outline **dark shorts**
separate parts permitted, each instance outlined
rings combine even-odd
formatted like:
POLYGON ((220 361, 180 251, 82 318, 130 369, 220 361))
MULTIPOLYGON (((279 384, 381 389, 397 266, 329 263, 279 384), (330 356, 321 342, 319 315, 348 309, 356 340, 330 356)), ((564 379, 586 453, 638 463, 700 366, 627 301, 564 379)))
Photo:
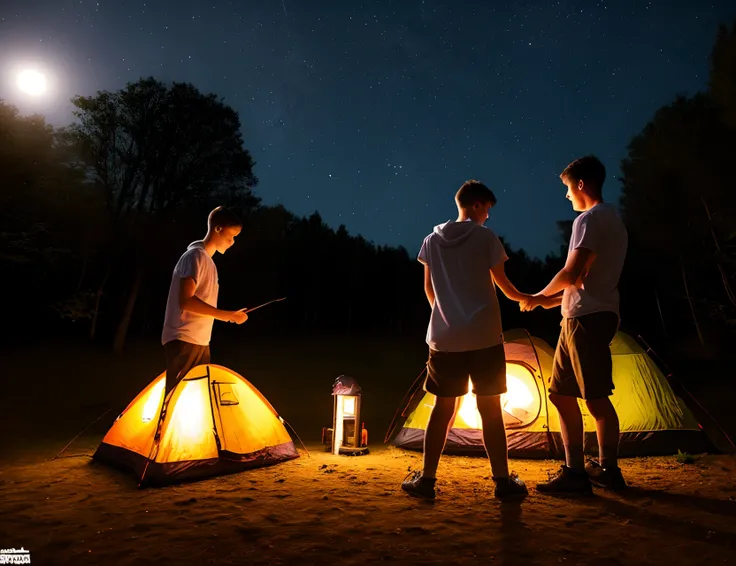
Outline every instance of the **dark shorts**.
POLYGON ((468 393, 468 380, 471 379, 473 392, 477 395, 500 395, 506 392, 506 364, 504 346, 501 344, 488 348, 463 352, 444 352, 430 349, 427 367, 427 378, 425 382, 425 390, 439 397, 460 397, 468 393))
POLYGON ((552 377, 549 392, 560 395, 588 399, 608 398, 613 392, 612 363, 610 345, 618 329, 619 321, 618 315, 612 312, 598 312, 575 318, 563 319, 561 332, 555 352, 552 377))
POLYGON ((166 393, 172 390, 187 373, 194 367, 198 365, 210 363, 210 346, 205 346, 197 345, 178 340, 174 340, 164 344, 165 355, 166 359, 166 393))

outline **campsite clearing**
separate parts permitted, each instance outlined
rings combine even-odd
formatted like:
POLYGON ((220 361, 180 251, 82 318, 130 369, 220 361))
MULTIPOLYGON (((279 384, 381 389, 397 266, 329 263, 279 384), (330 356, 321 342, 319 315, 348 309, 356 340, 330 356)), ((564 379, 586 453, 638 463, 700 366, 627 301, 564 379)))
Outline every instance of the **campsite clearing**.
MULTIPOLYGON (((732 563, 736 540, 736 456, 705 456, 681 465, 676 456, 623 459, 621 465, 633 488, 621 496, 600 492, 588 499, 557 499, 535 493, 534 486, 558 466, 558 461, 512 460, 512 466, 530 486, 531 496, 520 504, 501 504, 491 497, 486 459, 448 456, 440 461, 438 500, 433 504, 411 499, 398 488, 409 470, 420 467, 420 453, 381 445, 393 412, 426 358, 422 342, 369 342, 353 338, 316 336, 311 340, 286 338, 220 344, 215 360, 244 376, 305 439, 311 455, 272 466, 175 486, 138 490, 135 477, 92 462, 91 458, 117 415, 161 372, 162 352, 156 342, 132 343, 124 357, 79 343, 40 344, 6 353, 6 372, 14 376, 0 402, 0 471, 0 547, 30 549, 31 564, 373 564, 378 563, 465 564, 492 563, 534 565, 548 564, 605 565, 732 563), (365 389, 364 406, 371 454, 355 458, 329 455, 313 442, 332 415, 331 385, 341 373, 353 374, 365 389), (56 460, 50 460, 84 427, 108 411, 56 460)), ((720 387, 708 406, 724 407, 718 414, 731 416, 730 390, 720 387)))
MULTIPOLYGON (((736 458, 729 456, 707 456, 685 466, 672 457, 624 459, 621 466, 633 485, 627 493, 614 495, 597 490, 594 498, 558 499, 537 494, 533 488, 557 462, 516 460, 511 464, 531 486, 531 496, 521 504, 496 502, 492 496, 486 459, 448 456, 440 462, 438 499, 434 504, 412 499, 398 488, 408 469, 420 466, 420 455, 392 447, 375 449, 370 455, 356 458, 334 456, 310 445, 310 455, 274 466, 175 486, 137 490, 134 478, 94 463, 85 456, 6 467, 0 473, 0 529, 5 547, 27 548, 36 564, 374 564, 378 563, 465 564, 493 563, 534 565, 545 564, 731 564, 736 543, 736 458)), ((76 447, 75 453, 91 453, 97 445, 91 439, 76 447)))

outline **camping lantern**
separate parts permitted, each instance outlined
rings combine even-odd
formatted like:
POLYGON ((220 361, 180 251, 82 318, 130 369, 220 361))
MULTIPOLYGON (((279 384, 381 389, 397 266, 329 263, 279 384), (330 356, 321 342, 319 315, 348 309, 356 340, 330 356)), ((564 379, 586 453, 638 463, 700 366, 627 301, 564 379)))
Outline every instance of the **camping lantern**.
POLYGON ((336 379, 332 389, 333 403, 333 422, 330 446, 330 450, 333 454, 352 455, 362 455, 368 453, 367 444, 367 433, 360 419, 361 415, 361 404, 362 396, 360 387, 353 378, 342 375, 336 379))

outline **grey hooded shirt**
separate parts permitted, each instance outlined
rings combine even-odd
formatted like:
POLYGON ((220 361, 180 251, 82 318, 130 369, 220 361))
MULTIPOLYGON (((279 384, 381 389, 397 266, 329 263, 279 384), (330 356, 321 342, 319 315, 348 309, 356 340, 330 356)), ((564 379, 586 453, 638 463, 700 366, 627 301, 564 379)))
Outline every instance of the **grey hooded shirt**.
POLYGON ((472 221, 448 222, 435 226, 432 233, 424 239, 417 259, 429 268, 435 297, 425 340, 431 349, 440 351, 457 352, 482 349, 503 343, 500 309, 490 269, 508 259, 502 244, 493 231, 472 221))

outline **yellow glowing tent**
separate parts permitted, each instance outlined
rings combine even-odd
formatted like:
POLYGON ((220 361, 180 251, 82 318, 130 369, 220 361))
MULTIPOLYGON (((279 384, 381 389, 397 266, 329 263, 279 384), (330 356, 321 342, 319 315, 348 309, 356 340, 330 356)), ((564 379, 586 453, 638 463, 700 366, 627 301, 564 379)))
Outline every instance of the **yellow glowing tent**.
POLYGON ((132 470, 143 485, 156 485, 240 471, 246 469, 270 465, 298 457, 298 453, 278 414, 261 393, 242 376, 222 366, 208 364, 194 367, 170 393, 166 411, 162 414, 165 374, 158 375, 122 412, 106 435, 94 455, 95 460, 132 470))
MULTIPOLYGON (((677 453, 677 449, 693 453, 708 451, 714 447, 683 398, 677 396, 667 378, 639 342, 619 331, 611 345, 615 391, 612 400, 620 419, 620 455, 625 456, 677 453)), ((502 398, 510 457, 535 458, 561 457, 564 453, 560 430, 559 416, 547 397, 547 387, 551 376, 554 351, 548 344, 522 330, 513 330, 504 334, 507 363, 507 392, 502 398)), ((436 398, 422 389, 423 377, 421 375, 405 399, 405 406, 387 434, 386 441, 403 448, 421 450, 427 424, 436 398), (393 435, 403 419, 403 427, 393 435)), ((474 394, 469 393, 463 397, 457 414, 448 436, 445 452, 457 454, 484 453, 480 418, 476 406, 474 394)), ((598 451, 594 421, 581 400, 584 421, 586 452, 591 453, 598 451)))

